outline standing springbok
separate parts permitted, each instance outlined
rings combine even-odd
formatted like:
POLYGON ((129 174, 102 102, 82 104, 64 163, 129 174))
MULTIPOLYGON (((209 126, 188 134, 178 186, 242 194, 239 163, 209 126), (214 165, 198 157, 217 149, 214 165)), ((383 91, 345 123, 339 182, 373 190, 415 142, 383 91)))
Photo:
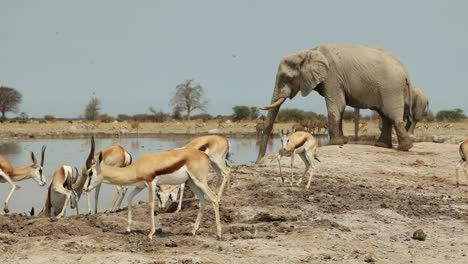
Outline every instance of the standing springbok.
MULTIPOLYGON (((229 158, 230 143, 228 139, 225 137, 217 135, 208 135, 195 138, 184 146, 182 148, 192 148, 203 152, 208 155, 212 166, 219 177, 222 177, 222 182, 218 191, 218 196, 220 200, 225 188, 230 191, 230 175, 231 169, 228 162, 229 158)), ((177 189, 160 186, 163 188, 158 188, 157 197, 159 200, 159 208, 163 208, 170 195, 173 201, 177 198, 177 189)), ((185 184, 181 184, 178 207, 176 213, 180 211, 181 209, 185 184)))
MULTIPOLYGON (((101 152, 103 155, 104 164, 115 167, 126 167, 132 163, 132 157, 127 150, 123 147, 119 145, 114 145, 103 149, 101 152)), ((113 212, 120 207, 127 190, 127 186, 121 186, 115 185, 117 192, 113 199, 111 207, 107 211, 113 212)), ((85 164, 82 170, 82 175, 85 176, 80 178, 74 187, 78 195, 78 199, 80 198, 82 193, 83 187, 88 176, 88 171, 85 164)), ((101 186, 100 184, 95 188, 94 212, 96 215, 98 207, 98 200, 101 186)), ((88 209, 88 213, 91 213, 90 198, 87 192, 88 209)), ((96 155, 93 160, 97 160, 98 156, 96 155)), ((94 137, 92 137, 92 144, 94 144, 94 137)))
POLYGON ((76 193, 73 188, 73 184, 76 183, 78 176, 78 168, 72 168, 71 166, 63 165, 57 169, 54 173, 52 181, 49 186, 45 206, 43 210, 38 216, 41 217, 54 217, 59 218, 65 215, 66 209, 69 203, 70 203, 72 209, 76 208, 76 214, 79 215, 78 204, 78 198, 76 193))
POLYGON ((468 140, 464 140, 459 146, 459 149, 460 159, 457 163, 456 168, 456 174, 457 186, 459 186, 459 169, 463 166, 464 173, 467 178, 468 176, 467 170, 468 166, 467 158, 468 156, 468 140))
POLYGON ((128 223, 127 232, 131 232, 132 216, 132 203, 134 196, 140 192, 146 187, 148 187, 149 199, 149 211, 151 222, 151 226, 148 238, 151 240, 155 231, 154 218, 154 197, 156 185, 179 185, 186 182, 199 199, 200 207, 192 232, 194 235, 199 227, 205 205, 206 199, 212 202, 214 208, 217 231, 217 237, 221 237, 221 227, 219 211, 219 199, 215 193, 211 190, 207 183, 207 178, 210 168, 210 161, 208 155, 200 151, 189 148, 174 149, 158 153, 144 155, 139 159, 127 167, 119 168, 108 166, 103 163, 103 153, 99 153, 97 162, 93 164, 92 161, 94 154, 94 145, 92 141, 91 151, 86 162, 86 166, 88 170, 88 179, 84 190, 88 192, 103 182, 106 183, 125 186, 134 185, 135 187, 127 198, 128 202, 128 223))
POLYGON ((290 133, 288 129, 285 133, 282 129, 281 132, 281 139, 282 145, 280 150, 276 157, 275 157, 278 161, 279 168, 282 181, 284 182, 284 179, 282 175, 281 168, 280 160, 282 156, 291 156, 291 179, 290 184, 293 185, 293 169, 294 157, 297 153, 302 159, 305 165, 305 170, 303 174, 297 183, 298 186, 301 183, 303 178, 309 170, 312 167, 306 188, 309 188, 311 183, 312 178, 315 167, 314 159, 320 162, 320 161, 317 157, 316 153, 318 145, 317 141, 310 133, 301 131, 290 133))
POLYGON ((41 186, 45 186, 46 182, 43 174, 44 155, 46 148, 45 144, 42 148, 41 157, 41 161, 39 165, 37 162, 35 156, 33 152, 31 152, 31 159, 33 164, 18 168, 14 167, 7 158, 0 154, 0 183, 8 182, 11 186, 11 189, 4 203, 4 212, 7 213, 9 212, 9 201, 12 196, 14 191, 20 187, 13 183, 27 179, 32 178, 41 186))

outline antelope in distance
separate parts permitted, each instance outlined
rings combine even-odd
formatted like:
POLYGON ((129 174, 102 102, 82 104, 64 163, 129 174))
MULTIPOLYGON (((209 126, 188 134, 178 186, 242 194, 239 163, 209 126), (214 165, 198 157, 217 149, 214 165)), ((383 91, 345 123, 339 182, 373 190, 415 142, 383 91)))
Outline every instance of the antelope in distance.
MULTIPOLYGON (((228 163, 229 158, 230 144, 229 140, 225 137, 217 135, 209 135, 195 138, 184 146, 181 148, 192 148, 203 152, 208 155, 212 166, 218 176, 223 178, 218 191, 218 197, 221 199, 225 186, 229 192, 231 183, 230 184, 231 169, 228 163)), ((173 188, 169 188, 162 186, 164 188, 158 188, 157 195, 159 202, 159 208, 164 208, 165 205, 169 197, 168 190, 170 190, 172 200, 177 199, 177 195, 174 194, 173 188)), ((177 214, 181 209, 185 184, 180 185, 179 203, 176 212, 177 214)))
POLYGON ((279 169, 282 181, 284 182, 284 179, 282 175, 280 160, 282 156, 291 156, 291 178, 290 185, 292 185, 294 180, 293 175, 293 169, 294 157, 297 153, 301 158, 306 166, 303 174, 297 183, 298 186, 302 182, 302 178, 306 175, 308 171, 312 168, 309 174, 309 178, 306 186, 307 190, 310 186, 314 170, 316 166, 314 162, 314 159, 320 162, 318 158, 316 153, 318 145, 317 141, 310 133, 301 131, 295 132, 290 133, 288 129, 285 133, 282 129, 281 132, 281 141, 282 145, 280 150, 276 157, 274 158, 278 160, 279 169))
MULTIPOLYGON (((127 150, 123 147, 119 145, 114 145, 103 149, 101 152, 103 156, 104 164, 115 167, 126 167, 132 163, 132 157, 127 150)), ((127 191, 127 187, 115 185, 116 189, 116 194, 113 199, 111 206, 107 211, 112 212, 119 208, 127 191)), ((85 177, 81 177, 74 187, 78 195, 78 199, 80 198, 83 190, 83 187, 88 176, 88 171, 86 165, 82 168, 82 175, 85 177)), ((95 189, 94 209, 94 213, 97 214, 99 196, 101 185, 97 185, 95 189)), ((91 213, 91 209, 90 200, 89 194, 87 192, 88 209, 88 213, 91 213)), ((98 156, 96 155, 93 160, 97 160, 98 156)), ((92 143, 94 146, 94 136, 92 139, 92 143)))
POLYGON ((463 168, 464 174, 468 179, 467 167, 468 169, 468 164, 467 160, 468 154, 468 140, 464 140, 459 146, 459 148, 460 160, 457 162, 456 167, 456 174, 457 186, 459 186, 459 170, 462 166, 463 168))
POLYGON ((76 183, 78 176, 78 168, 72 168, 71 166, 63 165, 57 169, 54 173, 52 181, 49 186, 45 206, 43 210, 38 216, 41 217, 54 217, 59 218, 65 215, 67 206, 70 203, 72 209, 76 208, 76 214, 79 215, 78 204, 78 197, 72 185, 76 183))
POLYGON ((41 152, 41 162, 38 164, 33 152, 31 152, 31 156, 32 164, 17 168, 12 165, 7 158, 0 154, 0 183, 4 183, 7 182, 11 185, 11 189, 4 203, 4 212, 7 213, 9 212, 9 201, 12 196, 14 191, 21 188, 14 183, 16 182, 31 178, 33 178, 40 186, 44 186, 46 183, 45 179, 43 175, 44 153, 45 155, 46 146, 44 145, 41 152))
POLYGON ((92 141, 91 150, 86 162, 86 167, 88 171, 87 182, 83 191, 88 192, 103 182, 105 183, 125 186, 134 185, 135 187, 127 198, 128 204, 128 221, 127 232, 131 232, 132 216, 132 203, 134 196, 140 192, 146 187, 148 187, 149 199, 148 199, 151 224, 150 231, 147 237, 151 240, 155 231, 154 218, 154 197, 156 185, 179 185, 185 182, 192 190, 199 199, 200 208, 194 225, 191 234, 195 234, 199 227, 205 206, 207 200, 211 201, 215 212, 215 219, 217 230, 217 237, 221 237, 221 227, 219 211, 219 199, 215 193, 211 190, 207 183, 207 179, 210 168, 210 161, 208 155, 200 151, 189 148, 174 149, 158 153, 148 154, 144 155, 139 159, 127 167, 118 168, 109 166, 103 163, 103 156, 102 152, 98 154, 98 160, 93 164, 92 160, 94 155, 94 141, 92 141))

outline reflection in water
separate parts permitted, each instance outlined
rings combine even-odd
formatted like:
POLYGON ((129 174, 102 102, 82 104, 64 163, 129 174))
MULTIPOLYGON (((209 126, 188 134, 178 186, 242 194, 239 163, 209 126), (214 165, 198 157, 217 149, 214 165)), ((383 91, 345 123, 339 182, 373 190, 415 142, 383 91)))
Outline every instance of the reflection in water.
POLYGON ((17 154, 21 152, 21 150, 20 145, 15 142, 11 143, 10 141, 9 143, 5 143, 0 145, 0 154, 9 153, 13 154, 17 154))
MULTIPOLYGON (((23 188, 15 192, 10 202, 10 208, 12 212, 22 212, 29 211, 33 205, 37 213, 43 208, 46 198, 48 185, 50 184, 53 173, 59 166, 68 165, 80 168, 84 165, 85 161, 90 150, 90 139, 46 139, 42 140, 35 140, 21 141, 13 143, 0 144, 0 154, 5 155, 13 165, 19 167, 30 163, 29 151, 34 151, 37 155, 44 143, 48 146, 45 155, 44 175, 48 184, 44 187, 40 187, 34 180, 29 179, 16 183, 23 188)), ((183 137, 178 138, 123 138, 119 139, 111 138, 96 138, 96 149, 99 150, 118 142, 130 152, 135 161, 144 154, 158 152, 184 145, 193 138, 183 137)), ((255 138, 231 138, 231 159, 234 165, 247 164, 256 160, 258 152, 258 146, 255 138)), ((115 191, 115 187, 104 184, 101 188, 99 202, 100 211, 107 209, 110 205, 115 191)), ((278 150, 280 143, 279 138, 273 138, 268 145, 267 154, 270 154, 278 150)), ((4 184, 0 184, 0 205, 2 205, 8 193, 10 185, 4 184)), ((85 196, 84 195, 79 204, 81 212, 87 209, 85 196)), ((317 137, 320 145, 324 145, 328 141, 328 137, 317 137)), ((140 195, 140 199, 147 200, 147 193, 143 191, 140 195)), ((67 210, 68 215, 75 213, 70 210, 67 210)))

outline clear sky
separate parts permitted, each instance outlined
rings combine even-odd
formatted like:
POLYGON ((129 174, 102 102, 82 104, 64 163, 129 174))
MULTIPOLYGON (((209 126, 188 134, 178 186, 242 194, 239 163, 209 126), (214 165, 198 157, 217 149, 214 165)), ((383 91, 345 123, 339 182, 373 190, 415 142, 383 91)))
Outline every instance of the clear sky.
MULTIPOLYGON (((468 75, 468 1, 411 1, 403 0, 381 1, 278 1, 273 0, 199 1, 67 1, 63 0, 49 1, 0 0, 0 84, 16 88, 24 94, 20 110, 31 116, 40 117, 49 114, 59 117, 76 117, 83 113, 85 105, 94 93, 102 102, 102 111, 111 115, 145 113, 150 106, 168 112, 172 110, 168 103, 178 83, 191 78, 203 86, 209 103, 208 114, 231 114, 233 105, 262 106, 270 101, 278 64, 282 56, 325 43, 349 43, 378 45, 396 54, 408 68, 413 82, 423 88, 429 96, 431 110, 461 108, 468 114, 468 95, 465 80, 468 75)), ((298 96, 282 106, 326 113, 324 99, 315 92, 306 97, 298 96)))

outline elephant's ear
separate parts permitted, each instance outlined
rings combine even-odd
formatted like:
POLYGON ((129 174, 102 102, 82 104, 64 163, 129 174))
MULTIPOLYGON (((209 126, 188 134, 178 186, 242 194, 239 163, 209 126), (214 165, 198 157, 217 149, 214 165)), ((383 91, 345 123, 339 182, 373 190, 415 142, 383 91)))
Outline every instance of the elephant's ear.
POLYGON ((301 53, 302 60, 299 64, 299 68, 301 75, 302 79, 301 88, 301 95, 304 96, 308 95, 316 86, 325 80, 328 74, 329 69, 329 65, 328 61, 324 55, 320 51, 314 50, 308 50, 301 53))

